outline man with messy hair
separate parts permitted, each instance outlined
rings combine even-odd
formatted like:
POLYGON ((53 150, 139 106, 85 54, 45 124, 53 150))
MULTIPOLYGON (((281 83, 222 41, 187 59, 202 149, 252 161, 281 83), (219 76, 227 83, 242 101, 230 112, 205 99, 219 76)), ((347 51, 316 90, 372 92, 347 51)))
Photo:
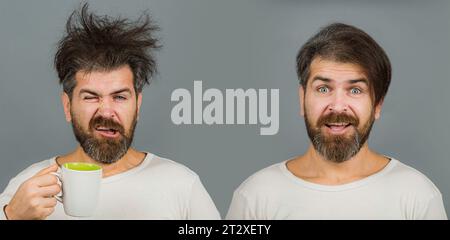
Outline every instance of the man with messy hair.
POLYGON ((75 137, 79 144, 75 151, 33 164, 10 181, 4 192, 0 196, 0 219, 68 219, 73 218, 65 214, 62 204, 58 203, 54 196, 60 194, 61 190, 57 177, 53 175, 63 164, 70 162, 95 163, 103 168, 103 177, 98 205, 92 219, 218 219, 220 216, 208 193, 195 173, 183 165, 148 152, 142 152, 130 147, 142 102, 142 90, 156 70, 156 63, 152 54, 159 46, 154 34, 158 27, 152 22, 147 14, 143 14, 136 22, 127 19, 99 16, 89 12, 86 3, 80 10, 74 11, 67 21, 66 34, 59 43, 55 59, 55 66, 63 92, 61 97, 66 120, 71 123, 75 137))

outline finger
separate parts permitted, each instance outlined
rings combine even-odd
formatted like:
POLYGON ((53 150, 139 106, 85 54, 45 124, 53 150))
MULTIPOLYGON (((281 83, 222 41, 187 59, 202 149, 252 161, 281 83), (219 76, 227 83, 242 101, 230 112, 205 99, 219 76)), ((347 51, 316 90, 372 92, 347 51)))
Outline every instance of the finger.
POLYGON ((56 172, 58 168, 58 165, 55 163, 48 167, 41 170, 33 176, 37 177, 40 176, 45 175, 51 172, 56 172))
POLYGON ((39 190, 39 196, 44 197, 52 197, 59 194, 61 191, 61 187, 57 184, 52 185, 43 187, 42 186, 39 190))
POLYGON ((54 207, 49 207, 51 208, 43 208, 40 212, 40 214, 39 219, 45 220, 43 219, 45 219, 53 213, 55 209, 54 207))
POLYGON ((58 184, 58 177, 57 177, 54 175, 50 174, 46 174, 46 175, 39 176, 34 178, 33 181, 36 185, 40 187, 44 187, 53 185, 58 184))
POLYGON ((52 197, 48 197, 50 198, 43 198, 42 203, 41 201, 41 206, 44 208, 53 208, 57 205, 57 201, 56 198, 52 197))

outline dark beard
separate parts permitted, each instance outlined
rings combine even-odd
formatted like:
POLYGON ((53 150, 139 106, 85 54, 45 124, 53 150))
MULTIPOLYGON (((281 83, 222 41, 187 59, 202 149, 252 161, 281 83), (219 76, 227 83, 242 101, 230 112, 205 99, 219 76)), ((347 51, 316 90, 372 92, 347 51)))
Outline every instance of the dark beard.
POLYGON ((346 161, 356 155, 368 139, 374 120, 374 113, 372 112, 368 121, 359 130, 359 119, 345 114, 339 114, 333 113, 319 118, 315 127, 313 127, 305 113, 305 123, 308 135, 316 151, 326 159, 335 163, 341 163, 346 161), (320 129, 326 124, 334 122, 336 123, 343 122, 351 123, 350 127, 354 128, 354 132, 348 136, 343 135, 329 136, 325 136, 320 129))
POLYGON ((87 132, 83 130, 83 129, 75 117, 76 116, 72 113, 73 118, 72 123, 72 129, 77 140, 85 153, 94 160, 103 164, 111 164, 116 162, 124 156, 130 147, 133 140, 135 127, 137 122, 136 118, 137 114, 135 114, 132 123, 128 132, 125 132, 124 128, 113 120, 104 118, 100 116, 93 118, 89 123, 89 128, 87 132), (93 134, 95 126, 101 126, 117 129, 120 135, 119 139, 97 139, 93 134))

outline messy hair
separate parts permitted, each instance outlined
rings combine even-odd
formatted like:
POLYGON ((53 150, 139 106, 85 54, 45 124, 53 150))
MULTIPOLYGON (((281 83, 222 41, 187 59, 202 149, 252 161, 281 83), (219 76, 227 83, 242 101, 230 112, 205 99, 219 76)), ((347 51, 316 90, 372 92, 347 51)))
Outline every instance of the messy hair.
POLYGON ((80 9, 73 11, 66 23, 66 32, 64 37, 59 41, 56 54, 54 60, 54 64, 59 78, 59 82, 63 87, 64 92, 72 98, 72 92, 76 85, 75 74, 79 71, 91 72, 94 71, 108 71, 113 70, 125 65, 129 66, 133 74, 134 90, 138 93, 142 92, 144 85, 149 84, 151 78, 156 72, 156 63, 153 52, 160 47, 157 40, 154 35, 155 31, 159 30, 158 26, 154 24, 149 15, 145 12, 135 21, 120 17, 114 18, 107 16, 100 16, 88 11, 88 5, 86 2, 80 9))

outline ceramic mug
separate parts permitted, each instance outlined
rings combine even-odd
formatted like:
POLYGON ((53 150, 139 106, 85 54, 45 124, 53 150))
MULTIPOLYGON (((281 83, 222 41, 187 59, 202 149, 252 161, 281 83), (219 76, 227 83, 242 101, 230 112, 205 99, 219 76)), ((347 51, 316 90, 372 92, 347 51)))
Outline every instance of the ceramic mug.
POLYGON ((75 162, 69 162, 71 163, 66 163, 61 166, 61 172, 53 173, 52 174, 58 177, 62 188, 62 195, 54 197, 63 204, 65 213, 68 215, 78 217, 88 217, 93 215, 96 209, 98 201, 102 176, 102 168, 98 165, 89 163, 75 162))

